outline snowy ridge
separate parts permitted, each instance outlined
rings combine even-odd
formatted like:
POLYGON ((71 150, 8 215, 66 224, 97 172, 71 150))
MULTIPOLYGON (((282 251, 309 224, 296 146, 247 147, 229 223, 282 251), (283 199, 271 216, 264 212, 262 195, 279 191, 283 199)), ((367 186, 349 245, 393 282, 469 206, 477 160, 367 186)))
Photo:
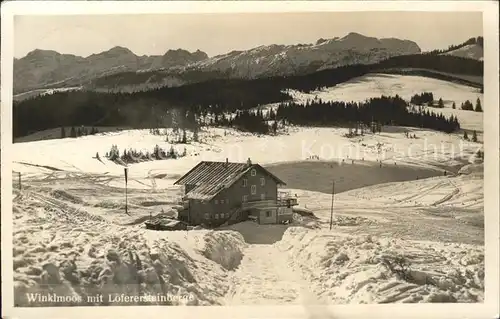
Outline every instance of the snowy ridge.
POLYGON ((395 92, 404 99, 409 101, 413 95, 425 92, 432 92, 436 100, 442 97, 445 107, 437 109, 429 108, 429 110, 441 113, 445 116, 456 115, 462 128, 479 131, 483 131, 483 113, 479 112, 474 112, 461 110, 460 105, 467 100, 474 103, 478 98, 484 106, 483 94, 479 89, 446 81, 417 76, 378 74, 370 74, 365 76, 359 77, 333 87, 326 88, 320 91, 314 91, 310 93, 306 93, 293 90, 286 91, 299 103, 305 103, 316 98, 326 101, 345 101, 362 102, 370 98, 380 97, 382 95, 391 96, 395 92), (456 109, 451 109, 454 101, 456 105, 456 109))
POLYGON ((445 54, 450 55, 467 58, 474 59, 482 61, 483 59, 484 51, 483 47, 477 44, 470 44, 468 45, 467 45, 452 51, 444 53, 445 54))
POLYGON ((274 45, 262 46, 244 51, 235 51, 197 62, 185 68, 190 69, 196 69, 214 71, 224 71, 231 70, 233 77, 252 78, 261 76, 280 75, 292 74, 303 68, 307 68, 314 64, 318 70, 352 64, 366 64, 375 63, 387 58, 399 55, 420 53, 420 49, 416 43, 407 40, 393 39, 379 39, 368 37, 352 32, 342 38, 337 38, 319 41, 315 44, 283 45, 274 45))

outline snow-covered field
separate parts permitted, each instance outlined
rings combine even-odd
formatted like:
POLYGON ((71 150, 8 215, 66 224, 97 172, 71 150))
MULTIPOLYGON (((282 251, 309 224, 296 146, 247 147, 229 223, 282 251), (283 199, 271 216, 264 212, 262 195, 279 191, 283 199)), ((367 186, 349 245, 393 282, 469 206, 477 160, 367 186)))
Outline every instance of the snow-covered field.
MULTIPOLYGON (((360 136, 353 138, 344 137, 348 129, 334 128, 291 128, 287 134, 270 138, 265 136, 258 137, 228 129, 211 129, 201 133, 201 142, 186 145, 178 144, 173 146, 181 153, 186 148, 188 156, 182 159, 145 162, 132 165, 129 171, 132 180, 130 187, 135 187, 136 179, 151 185, 151 177, 164 174, 172 178, 184 174, 201 160, 228 160, 241 163, 249 158, 256 163, 268 164, 307 160, 310 156, 317 156, 322 160, 341 161, 341 159, 374 161, 379 160, 391 163, 396 160, 398 163, 423 166, 444 165, 455 165, 469 160, 483 144, 464 141, 460 135, 412 128, 392 127, 385 127, 381 134, 360 136), (407 139, 403 133, 407 130, 416 135, 416 139, 407 139)), ((172 146, 161 137, 149 134, 148 130, 129 130, 81 137, 13 144, 13 171, 21 172, 26 176, 50 173, 56 171, 96 173, 111 176, 123 174, 123 168, 105 159, 104 155, 114 143, 121 151, 130 148, 152 152, 155 144, 167 150, 172 146), (95 159, 96 153, 100 154, 101 161, 95 159)), ((113 181, 114 186, 124 186, 118 181, 113 181)))
POLYGON ((313 212, 317 218, 297 215, 294 224, 260 226, 248 221, 218 231, 201 230, 158 232, 145 230, 141 224, 150 215, 173 215, 171 208, 179 198, 179 190, 171 184, 201 160, 217 160, 244 161, 249 157, 255 162, 265 165, 310 161, 313 155, 324 161, 351 161, 382 164, 440 168, 477 161, 474 154, 482 144, 462 141, 461 136, 411 128, 417 139, 406 139, 403 128, 386 127, 382 133, 349 139, 341 135, 347 130, 335 128, 290 128, 288 134, 274 137, 259 137, 226 129, 211 129, 200 134, 201 143, 174 146, 180 151, 186 146, 188 156, 182 158, 130 164, 128 185, 129 215, 124 214, 123 168, 103 158, 113 143, 121 150, 128 148, 151 150, 156 143, 167 150, 170 146, 161 136, 153 136, 146 130, 114 132, 82 137, 14 144, 12 148, 13 170, 22 174, 22 190, 18 189, 18 175, 13 173, 14 273, 16 303, 23 305, 41 305, 28 299, 29 293, 45 292, 48 284, 57 294, 85 299, 100 292, 110 296, 127 295, 169 295, 170 299, 164 302, 152 299, 151 303, 240 305, 245 304, 425 302, 457 301, 474 302, 483 300, 483 189, 482 164, 471 165, 464 175, 445 176, 371 186, 335 195, 333 230, 329 231, 331 195, 302 189, 292 189, 302 207, 313 212), (93 158, 97 151, 103 162, 93 158), (399 263, 407 268, 399 272, 399 263))
POLYGON ((479 97, 484 110, 483 95, 479 89, 474 88, 464 85, 426 77, 401 75, 375 74, 369 74, 338 85, 334 87, 327 88, 323 90, 309 93, 305 93, 293 90, 288 91, 297 102, 305 103, 308 99, 312 100, 317 97, 325 101, 349 101, 360 102, 383 95, 391 96, 397 94, 406 100, 409 101, 413 95, 425 92, 432 92, 434 96, 435 100, 443 99, 445 108, 441 109, 435 108, 429 108, 437 113, 441 113, 448 117, 453 114, 457 116, 462 128, 472 130, 483 131, 483 113, 470 111, 465 111, 460 109, 460 105, 468 99, 474 104, 479 97), (452 109, 453 102, 455 102, 457 109, 452 109))
POLYGON ((200 143, 173 145, 180 154, 186 148, 187 156, 182 158, 143 162, 129 165, 128 193, 128 214, 125 215, 123 167, 107 160, 104 155, 114 144, 122 151, 130 148, 151 152, 156 144, 168 151, 171 145, 161 136, 150 135, 148 130, 126 130, 81 137, 16 143, 11 149, 13 163, 14 281, 16 303, 20 305, 50 305, 37 299, 35 294, 49 291, 74 298, 57 304, 103 304, 107 301, 86 299, 99 293, 116 298, 122 294, 133 296, 152 296, 150 300, 127 302, 121 304, 179 304, 206 305, 425 302, 481 302, 484 297, 484 235, 483 166, 476 154, 482 147, 482 113, 451 109, 451 104, 483 97, 477 90, 448 82, 413 76, 369 75, 323 91, 309 94, 293 92, 297 102, 317 97, 326 100, 361 101, 371 97, 398 94, 407 100, 416 93, 433 92, 436 99, 443 98, 446 107, 434 111, 457 115, 463 128, 478 131, 479 143, 464 141, 461 134, 448 134, 414 128, 384 127, 382 133, 346 138, 347 129, 337 128, 288 128, 286 133, 278 136, 256 136, 227 129, 210 129, 200 132, 200 143), (150 216, 175 216, 172 208, 180 198, 181 190, 172 183, 201 160, 226 160, 235 162, 252 161, 289 174, 306 162, 315 168, 299 174, 304 183, 292 182, 302 210, 313 214, 297 214, 292 225, 257 225, 252 222, 245 222, 214 231, 204 230, 157 232, 144 229, 141 224, 150 216), (434 177, 380 184, 357 188, 351 185, 366 185, 370 167, 381 167, 379 173, 391 170, 426 169, 434 177), (335 195, 333 216, 330 229, 331 194, 315 191, 310 185, 324 183, 324 168, 334 163, 341 187, 349 190, 335 195), (442 170, 455 171, 464 165, 459 174, 443 176, 442 170), (406 138, 404 133, 408 130, 418 138, 406 138), (154 296, 168 296, 159 300, 154 296))
POLYGON ((329 231, 308 231, 303 228, 291 228, 285 234, 278 247, 287 252, 292 263, 298 270, 296 276, 302 276, 310 285, 310 289, 320 302, 338 304, 382 303, 449 302, 482 302, 484 285, 484 254, 480 246, 453 243, 449 244, 400 240, 396 237, 355 236, 329 231))
POLYGON ((457 56, 460 57, 470 58, 472 59, 483 60, 484 51, 482 47, 476 44, 470 44, 458 49, 445 53, 444 54, 457 56))

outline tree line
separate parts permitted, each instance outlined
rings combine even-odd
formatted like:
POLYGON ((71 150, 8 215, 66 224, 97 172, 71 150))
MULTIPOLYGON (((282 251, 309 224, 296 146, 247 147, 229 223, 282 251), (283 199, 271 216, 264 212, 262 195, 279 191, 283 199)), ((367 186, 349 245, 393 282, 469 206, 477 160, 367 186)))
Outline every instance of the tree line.
POLYGON ((349 126, 355 123, 360 123, 372 127, 374 122, 383 125, 419 127, 450 133, 460 129, 460 124, 456 116, 451 116, 447 119, 444 115, 420 108, 413 111, 409 106, 408 102, 397 95, 393 97, 387 96, 382 96, 378 98, 372 98, 364 102, 325 102, 320 99, 309 101, 304 105, 295 103, 282 103, 278 106, 276 114, 277 120, 283 120, 288 123, 298 125, 339 126, 349 126))
POLYGON ((234 118, 226 115, 214 115, 210 125, 217 126, 227 126, 254 133, 263 134, 276 134, 278 127, 290 124, 302 126, 344 126, 352 129, 347 137, 352 137, 358 135, 358 131, 380 133, 383 125, 419 127, 450 133, 460 129, 460 124, 456 116, 446 117, 422 107, 412 107, 402 98, 397 95, 393 97, 385 96, 370 99, 364 102, 326 102, 319 99, 309 100, 304 104, 292 102, 285 102, 278 104, 276 110, 271 109, 265 113, 261 109, 238 111, 234 118))
MULTIPOLYGON (((461 109, 463 110, 479 112, 483 112, 483 111, 480 99, 478 98, 477 98, 475 106, 468 100, 464 101, 466 102, 461 103, 461 109)), ((452 108, 456 110, 456 106, 454 102, 452 108)))
POLYGON ((453 51, 459 49, 468 45, 476 44, 483 48, 484 44, 484 38, 481 36, 477 37, 470 38, 464 42, 458 45, 451 45, 446 49, 440 49, 442 50, 437 49, 425 53, 428 54, 435 55, 437 54, 441 54, 453 51))
POLYGON ((82 136, 93 135, 100 133, 98 129, 94 127, 89 128, 85 127, 79 127, 75 128, 73 125, 70 129, 70 131, 68 135, 66 132, 66 128, 61 126, 60 130, 61 130, 60 136, 61 134, 61 138, 65 138, 67 137, 74 138, 82 136))
POLYGON ((415 94, 415 95, 411 97, 410 102, 413 104, 420 106, 425 104, 429 105, 427 104, 431 103, 431 106, 434 101, 434 97, 432 92, 424 92, 420 94, 415 94))
MULTIPOLYGON (((118 164, 126 164, 137 163, 147 161, 159 160, 172 159, 176 159, 187 155, 187 150, 185 147, 182 153, 180 153, 171 145, 169 149, 166 151, 158 145, 153 148, 152 152, 133 149, 124 149, 121 153, 117 145, 112 145, 109 151, 105 153, 106 158, 118 164)), ((99 159, 99 155, 100 154, 96 153, 96 158, 99 159)))

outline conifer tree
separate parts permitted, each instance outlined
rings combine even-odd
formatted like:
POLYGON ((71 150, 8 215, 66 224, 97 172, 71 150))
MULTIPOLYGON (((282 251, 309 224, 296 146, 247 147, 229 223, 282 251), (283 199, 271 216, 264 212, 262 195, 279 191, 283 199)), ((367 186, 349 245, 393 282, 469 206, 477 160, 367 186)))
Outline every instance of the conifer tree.
POLYGON ((76 132, 75 127, 71 127, 70 133, 70 137, 75 138, 77 137, 77 133, 76 132))
POLYGON ((469 139, 468 136, 467 131, 464 131, 464 135, 463 136, 464 140, 468 140, 469 139))
POLYGON ((169 158, 173 158, 173 159, 177 158, 177 155, 175 150, 172 144, 168 152, 167 157, 169 158))
POLYGON ((275 120, 272 125, 272 129, 274 134, 278 133, 277 132, 278 124, 276 120, 275 120))
POLYGON ((473 142, 477 142, 478 140, 476 130, 474 130, 473 133, 472 140, 473 142))
POLYGON ((438 107, 440 108, 444 108, 444 103, 441 97, 438 102, 438 107))
POLYGON ((66 132, 64 127, 61 127, 61 138, 66 138, 66 132))
POLYGON ((186 129, 183 129, 182 142, 184 144, 188 143, 187 142, 187 134, 186 129))
POLYGON ((482 109, 481 103, 479 98, 477 98, 475 109, 476 112, 480 112, 484 111, 482 109))
POLYGON ((199 129, 197 124, 196 123, 194 128, 193 135, 193 141, 195 142, 199 142, 199 129))

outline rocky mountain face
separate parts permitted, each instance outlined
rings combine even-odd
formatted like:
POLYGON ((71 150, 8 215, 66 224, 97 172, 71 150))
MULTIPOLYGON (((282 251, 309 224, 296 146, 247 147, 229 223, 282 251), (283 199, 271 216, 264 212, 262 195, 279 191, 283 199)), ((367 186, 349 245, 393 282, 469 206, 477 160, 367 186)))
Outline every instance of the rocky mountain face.
POLYGON ((420 53, 420 48, 415 42, 391 38, 387 39, 370 38, 357 33, 350 33, 343 38, 319 39, 315 44, 283 45, 276 45, 262 46, 246 51, 233 51, 227 54, 213 57, 187 66, 187 69, 198 69, 206 71, 212 71, 229 72, 233 77, 242 78, 254 78, 264 76, 287 75, 336 67, 353 64, 366 64, 375 63, 393 56, 420 53))
POLYGON ((107 51, 91 55, 86 58, 68 54, 61 54, 55 51, 36 49, 20 59, 14 59, 14 94, 42 88, 52 88, 60 86, 76 86, 84 84, 93 79, 107 75, 128 71, 169 68, 176 66, 183 66, 209 58, 203 51, 190 52, 180 49, 167 51, 163 56, 138 56, 126 48, 117 46, 107 51))
POLYGON ((181 49, 168 51, 162 56, 137 56, 127 48, 115 47, 107 51, 84 58, 72 55, 60 54, 54 51, 36 50, 31 52, 25 57, 14 62, 14 89, 16 93, 47 87, 88 85, 93 89, 103 89, 112 88, 116 90, 122 89, 129 91, 140 90, 168 85, 179 85, 197 81, 190 74, 203 74, 203 80, 209 79, 212 74, 222 74, 226 77, 235 78, 255 78, 268 76, 300 74, 352 64, 368 64, 375 63, 393 56, 421 53, 420 47, 414 42, 392 38, 382 39, 367 37, 357 33, 350 33, 342 38, 320 39, 314 44, 280 45, 267 45, 243 51, 235 51, 209 58, 206 53, 198 51, 191 53, 181 49), (152 73, 150 77, 146 76, 148 72, 152 73), (129 74, 137 71, 137 75, 129 74))

